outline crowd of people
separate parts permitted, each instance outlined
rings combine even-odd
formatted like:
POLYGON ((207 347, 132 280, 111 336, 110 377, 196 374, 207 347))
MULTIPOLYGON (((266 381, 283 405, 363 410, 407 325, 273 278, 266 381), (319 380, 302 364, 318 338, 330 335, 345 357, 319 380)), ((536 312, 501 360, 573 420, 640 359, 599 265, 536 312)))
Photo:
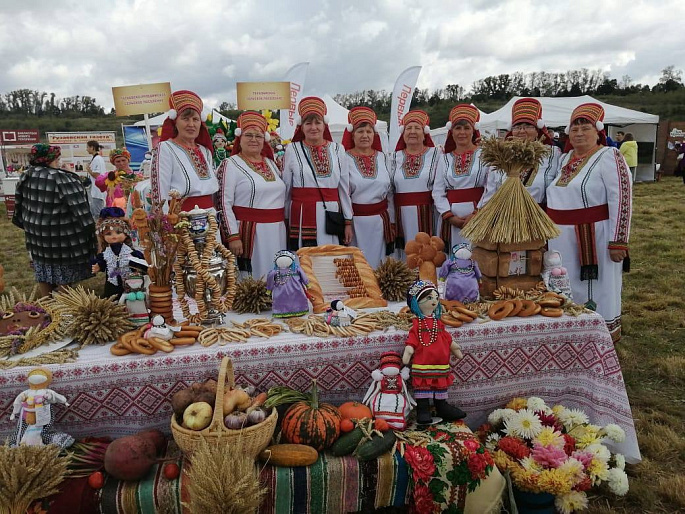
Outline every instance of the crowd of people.
MULTIPOLYGON (((485 205, 506 178, 481 160, 478 108, 462 103, 450 111, 445 148, 437 148, 431 139, 429 115, 419 110, 409 111, 402 120, 401 134, 394 151, 388 155, 381 150, 376 114, 367 107, 352 107, 341 145, 332 140, 324 101, 316 97, 303 98, 298 105, 299 118, 295 135, 287 146, 281 167, 274 161, 267 121, 260 113, 248 111, 238 117, 232 154, 215 165, 212 140, 202 119, 203 103, 192 91, 176 91, 170 96, 170 111, 163 125, 160 142, 153 152, 150 173, 150 192, 153 205, 168 199, 170 190, 180 191, 187 211, 197 206, 217 212, 224 244, 236 255, 241 272, 262 279, 273 267, 274 254, 281 250, 328 244, 351 244, 360 248, 374 269, 390 254, 403 259, 403 246, 421 231, 444 238, 447 248, 465 242, 460 230, 485 205)), ((543 120, 542 106, 536 99, 524 98, 512 105, 512 126, 506 137, 541 140, 551 149, 539 167, 527 171, 520 177, 529 192, 561 228, 562 235, 549 242, 549 248, 561 252, 571 278, 574 301, 595 307, 614 333, 620 329, 621 271, 627 267, 632 191, 630 153, 624 158, 623 148, 630 140, 625 137, 620 150, 608 145, 603 124, 604 110, 596 103, 583 104, 573 111, 567 129, 568 137, 564 153, 557 148, 543 120)), ((109 207, 119 200, 118 193, 103 192, 97 146, 88 168, 95 181, 89 196, 74 173, 59 169, 59 148, 36 144, 30 169, 23 175, 17 188, 14 223, 24 229, 40 285, 45 291, 86 277, 95 252, 94 221, 90 211, 98 198, 109 207)), ((112 162, 125 172, 127 152, 115 150, 112 162)))

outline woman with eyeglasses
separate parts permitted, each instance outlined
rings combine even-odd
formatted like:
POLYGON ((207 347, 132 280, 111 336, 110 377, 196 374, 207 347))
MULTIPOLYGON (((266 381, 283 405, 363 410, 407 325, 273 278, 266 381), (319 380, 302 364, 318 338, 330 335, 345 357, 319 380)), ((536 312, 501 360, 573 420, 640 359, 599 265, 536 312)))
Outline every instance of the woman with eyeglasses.
POLYGON ((217 170, 219 189, 216 203, 221 212, 221 232, 223 241, 237 258, 239 270, 256 278, 264 277, 273 267, 274 255, 286 247, 285 208, 286 186, 280 176, 269 141, 268 122, 259 112, 245 111, 238 118, 233 149, 230 157, 224 160, 217 170))
MULTIPOLYGON (((512 127, 505 137, 509 137, 531 141, 538 140, 549 146, 549 153, 536 168, 525 170, 521 173, 521 179, 526 188, 537 203, 544 207, 546 200, 546 189, 552 182, 557 172, 561 153, 546 128, 542 117, 542 107, 539 101, 533 98, 521 98, 515 102, 512 108, 512 127)), ((492 170, 488 175, 487 182, 484 193, 479 204, 479 209, 490 199, 503 183, 506 175, 498 170, 492 170)))

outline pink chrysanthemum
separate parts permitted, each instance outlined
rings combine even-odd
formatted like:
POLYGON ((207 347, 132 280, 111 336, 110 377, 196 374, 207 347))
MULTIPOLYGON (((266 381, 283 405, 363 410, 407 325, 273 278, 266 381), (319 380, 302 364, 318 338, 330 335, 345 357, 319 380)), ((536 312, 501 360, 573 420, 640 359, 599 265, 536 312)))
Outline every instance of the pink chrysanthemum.
POLYGON ((551 469, 558 468, 567 458, 567 456, 563 449, 550 444, 545 446, 535 443, 531 453, 532 458, 542 466, 545 468, 551 469))

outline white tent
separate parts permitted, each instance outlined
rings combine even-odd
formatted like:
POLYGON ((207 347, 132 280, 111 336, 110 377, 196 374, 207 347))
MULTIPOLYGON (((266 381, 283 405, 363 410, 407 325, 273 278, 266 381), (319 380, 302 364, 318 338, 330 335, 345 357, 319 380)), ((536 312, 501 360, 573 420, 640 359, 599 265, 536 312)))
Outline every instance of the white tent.
MULTIPOLYGON (((166 112, 148 119, 150 127, 158 127, 162 125, 167 116, 166 112)), ((220 114, 217 110, 213 109, 212 114, 213 121, 216 122, 220 120, 224 120, 228 123, 232 120, 220 114)), ((134 123, 134 126, 145 126, 145 119, 134 123)))
MULTIPOLYGON (((329 119, 329 128, 334 141, 340 143, 342 140, 343 133, 348 124, 348 110, 336 102, 330 95, 327 94, 322 97, 326 105, 327 111, 327 115, 329 119)), ((388 129, 387 122, 379 120, 378 125, 382 148, 384 152, 388 153, 388 129)))

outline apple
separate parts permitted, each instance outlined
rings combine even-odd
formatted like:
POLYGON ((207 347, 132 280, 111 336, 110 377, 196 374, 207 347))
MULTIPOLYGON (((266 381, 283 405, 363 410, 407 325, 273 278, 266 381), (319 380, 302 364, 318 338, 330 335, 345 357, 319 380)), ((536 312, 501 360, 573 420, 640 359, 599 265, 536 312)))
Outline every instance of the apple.
POLYGON ((183 423, 188 429, 199 431, 205 429, 211 423, 213 411, 212 407, 209 403, 203 402, 196 402, 189 405, 185 410, 183 416, 183 423))

